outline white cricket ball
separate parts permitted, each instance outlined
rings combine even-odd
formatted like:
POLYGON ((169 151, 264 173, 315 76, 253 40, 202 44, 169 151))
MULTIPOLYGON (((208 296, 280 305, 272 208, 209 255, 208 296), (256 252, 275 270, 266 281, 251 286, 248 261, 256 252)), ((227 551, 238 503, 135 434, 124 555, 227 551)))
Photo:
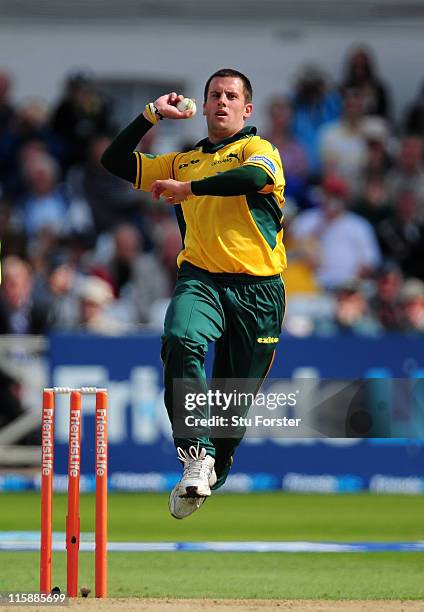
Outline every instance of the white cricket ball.
POLYGON ((196 112, 196 104, 193 99, 187 98, 182 99, 177 105, 177 109, 182 112, 188 111, 192 111, 192 116, 194 116, 196 112))

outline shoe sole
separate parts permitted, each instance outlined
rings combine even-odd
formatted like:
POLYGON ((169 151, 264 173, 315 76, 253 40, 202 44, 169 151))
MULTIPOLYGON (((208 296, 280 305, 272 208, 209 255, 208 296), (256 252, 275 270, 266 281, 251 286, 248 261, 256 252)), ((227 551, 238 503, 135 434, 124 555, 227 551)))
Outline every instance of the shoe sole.
POLYGON ((200 509, 200 508, 207 499, 207 497, 202 497, 204 498, 197 498, 202 500, 201 504, 191 512, 191 513, 184 516, 178 516, 172 512, 171 505, 169 502, 168 506, 170 514, 172 517, 178 520, 182 520, 189 517, 192 514, 197 510, 200 509))

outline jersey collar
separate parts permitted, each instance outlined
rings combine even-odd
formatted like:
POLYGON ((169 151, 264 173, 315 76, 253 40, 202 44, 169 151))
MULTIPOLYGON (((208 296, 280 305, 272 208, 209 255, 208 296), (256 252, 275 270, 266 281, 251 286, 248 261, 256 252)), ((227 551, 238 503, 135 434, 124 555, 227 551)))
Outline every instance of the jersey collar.
POLYGON ((251 135, 255 135, 257 132, 257 128, 253 126, 245 126, 244 128, 232 136, 227 138, 223 140, 218 143, 211 143, 208 138, 203 139, 196 144, 196 148, 201 146, 203 153, 213 153, 219 150, 229 144, 236 141, 241 139, 246 138, 251 135))

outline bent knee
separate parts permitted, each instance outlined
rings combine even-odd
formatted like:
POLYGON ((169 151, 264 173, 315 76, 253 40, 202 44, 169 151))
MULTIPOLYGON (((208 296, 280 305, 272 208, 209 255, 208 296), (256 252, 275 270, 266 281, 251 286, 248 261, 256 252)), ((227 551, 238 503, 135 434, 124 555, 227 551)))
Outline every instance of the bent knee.
POLYGON ((167 353, 174 352, 195 353, 193 354, 204 356, 207 350, 207 343, 200 338, 194 338, 186 334, 180 333, 177 331, 171 331, 165 333, 162 337, 162 352, 167 353))

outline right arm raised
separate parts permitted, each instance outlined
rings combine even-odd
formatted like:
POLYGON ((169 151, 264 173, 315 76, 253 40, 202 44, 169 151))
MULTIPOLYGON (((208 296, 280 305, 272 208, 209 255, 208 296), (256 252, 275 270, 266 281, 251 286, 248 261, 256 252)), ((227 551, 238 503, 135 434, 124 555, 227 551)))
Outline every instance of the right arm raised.
POLYGON ((108 171, 117 176, 133 183, 135 182, 137 173, 137 160, 133 153, 139 142, 142 138, 153 125, 153 124, 144 117, 144 114, 140 114, 137 118, 119 133, 104 152, 101 158, 101 163, 108 171))
POLYGON ((137 161, 136 157, 133 153, 141 139, 154 124, 161 118, 180 119, 190 118, 193 115, 191 111, 180 112, 175 106, 185 97, 172 92, 159 97, 155 102, 147 105, 145 111, 140 115, 118 134, 103 154, 101 160, 102 165, 111 173, 133 183, 135 182, 137 175, 137 161))

